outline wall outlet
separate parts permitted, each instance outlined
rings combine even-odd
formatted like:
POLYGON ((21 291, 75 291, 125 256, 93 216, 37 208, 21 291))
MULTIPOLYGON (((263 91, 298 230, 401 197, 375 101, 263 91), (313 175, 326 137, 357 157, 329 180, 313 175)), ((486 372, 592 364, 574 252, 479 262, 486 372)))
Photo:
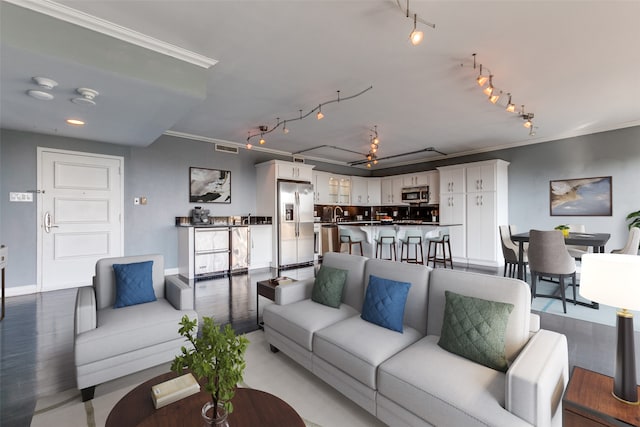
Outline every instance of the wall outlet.
POLYGON ((139 205, 140 203, 140 199, 139 197, 135 197, 134 200, 134 205, 139 205))
POLYGON ((33 202, 33 194, 28 192, 10 192, 10 202, 33 202))

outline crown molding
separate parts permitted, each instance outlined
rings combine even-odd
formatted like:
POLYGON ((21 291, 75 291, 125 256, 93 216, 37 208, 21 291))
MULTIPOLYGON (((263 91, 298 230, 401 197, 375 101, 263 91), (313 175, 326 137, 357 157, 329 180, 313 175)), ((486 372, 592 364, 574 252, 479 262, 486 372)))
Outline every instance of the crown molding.
POLYGON ((167 56, 207 69, 216 64, 217 60, 205 56, 171 44, 108 21, 77 10, 50 0, 2 0, 14 5, 38 12, 69 23, 136 45, 167 56))

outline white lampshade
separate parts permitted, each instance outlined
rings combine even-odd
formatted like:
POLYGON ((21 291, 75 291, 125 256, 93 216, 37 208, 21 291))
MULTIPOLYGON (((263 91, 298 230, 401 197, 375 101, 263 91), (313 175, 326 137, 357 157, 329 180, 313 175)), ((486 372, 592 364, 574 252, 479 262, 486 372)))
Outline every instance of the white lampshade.
POLYGON ((592 301, 619 308, 631 310, 640 310, 640 256, 635 255, 594 253, 582 255, 581 260, 580 289, 580 295, 592 301))

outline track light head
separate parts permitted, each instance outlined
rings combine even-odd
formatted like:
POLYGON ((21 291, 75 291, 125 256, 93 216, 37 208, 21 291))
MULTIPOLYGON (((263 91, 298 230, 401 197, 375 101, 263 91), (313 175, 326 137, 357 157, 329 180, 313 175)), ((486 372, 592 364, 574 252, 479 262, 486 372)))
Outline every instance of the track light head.
POLYGON ((246 146, 246 147, 248 150, 252 149, 253 145, 251 143, 247 143, 246 146))
POLYGON ((515 104, 512 103, 512 96, 509 92, 508 97, 509 95, 508 103, 506 109, 506 111, 511 113, 515 113, 515 104))
POLYGON ((320 120, 324 118, 324 115, 321 111, 321 107, 319 104, 319 109, 317 115, 316 114, 317 120, 320 120))
POLYGON ((412 31, 409 36, 412 45, 416 46, 420 44, 422 41, 424 37, 424 33, 421 31, 417 30, 417 14, 414 14, 414 26, 412 31))
POLYGON ((261 134, 261 137, 259 141, 259 144, 262 145, 266 143, 266 142, 263 136, 261 134))
POLYGON ((496 104, 500 97, 501 91, 500 93, 492 92, 492 94, 493 95, 489 96, 489 101, 494 104, 496 104))

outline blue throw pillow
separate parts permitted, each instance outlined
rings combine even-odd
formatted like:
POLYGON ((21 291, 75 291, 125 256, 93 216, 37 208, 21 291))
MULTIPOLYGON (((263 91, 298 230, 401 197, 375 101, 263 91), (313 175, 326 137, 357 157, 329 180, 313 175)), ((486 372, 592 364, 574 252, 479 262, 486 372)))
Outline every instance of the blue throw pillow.
POLYGON ((367 321, 397 332, 403 332, 403 320, 406 301, 411 284, 406 282, 401 282, 370 275, 369 282, 366 292, 362 311, 361 318, 367 321))
POLYGON ((153 287, 152 274, 153 261, 146 261, 144 262, 125 264, 113 264, 116 281, 116 296, 114 308, 119 308, 149 302, 156 301, 156 298, 153 287))

